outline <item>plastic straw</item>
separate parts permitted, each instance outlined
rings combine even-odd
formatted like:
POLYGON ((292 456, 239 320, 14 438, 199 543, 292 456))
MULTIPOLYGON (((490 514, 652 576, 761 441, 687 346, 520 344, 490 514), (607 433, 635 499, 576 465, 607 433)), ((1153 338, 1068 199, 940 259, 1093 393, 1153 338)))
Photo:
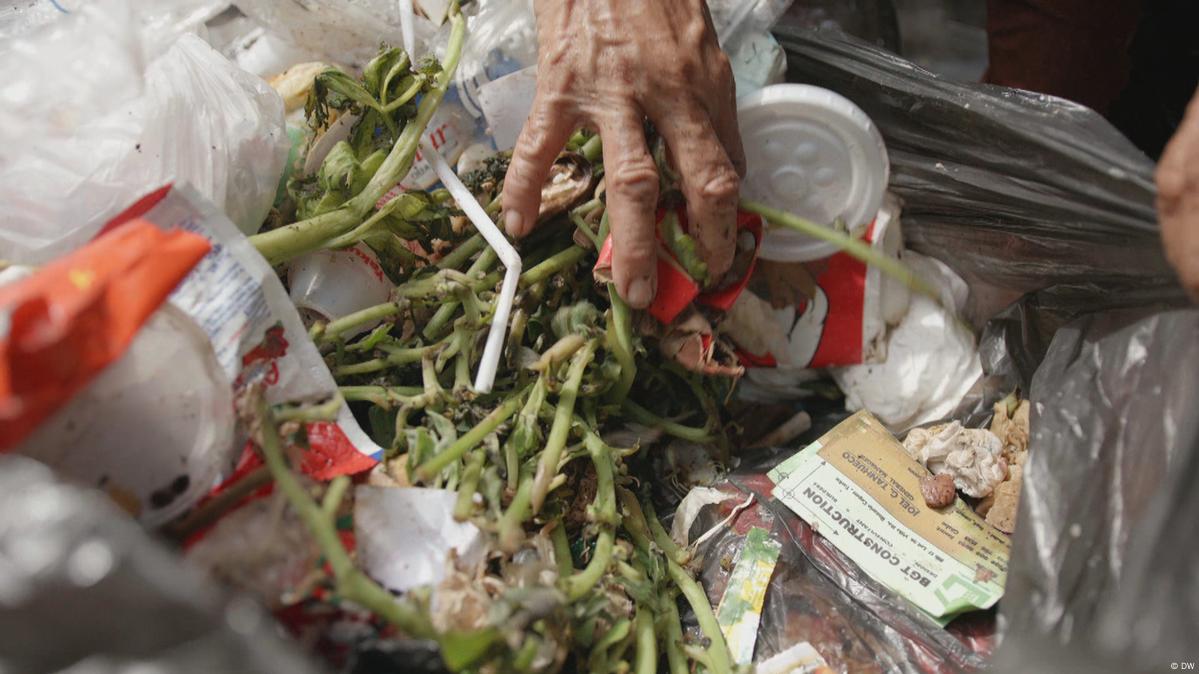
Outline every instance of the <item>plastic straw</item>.
POLYGON ((504 343, 504 338, 522 267, 519 254, 491 219, 466 186, 462 183, 443 157, 426 142, 422 142, 422 151, 434 169, 439 179, 448 190, 471 222, 497 254, 506 271, 485 347, 476 377, 475 390, 481 393, 489 392, 494 382, 504 343))
POLYGON ((413 63, 416 61, 414 28, 415 22, 413 4, 413 0, 399 0, 401 28, 402 41, 404 49, 413 63))
MULTIPOLYGON (((459 179, 454 171, 440 154, 426 139, 422 139, 421 148, 423 155, 432 166, 442 184, 446 187, 473 225, 495 251, 506 270, 475 381, 474 389, 480 393, 490 392, 495 380, 509 319, 522 269, 521 258, 515 249, 487 214, 471 192, 459 179)), ((412 0, 400 0, 400 14, 402 38, 410 57, 415 61, 414 18, 412 0)))

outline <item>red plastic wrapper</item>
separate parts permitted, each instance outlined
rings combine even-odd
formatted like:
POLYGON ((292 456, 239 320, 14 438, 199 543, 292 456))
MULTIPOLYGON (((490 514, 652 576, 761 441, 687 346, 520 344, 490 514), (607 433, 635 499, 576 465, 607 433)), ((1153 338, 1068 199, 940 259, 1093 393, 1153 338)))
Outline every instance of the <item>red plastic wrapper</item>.
POLYGON ((148 222, 136 219, 120 229, 101 236, 83 248, 48 265, 29 277, 0 288, 0 412, 0 450, 10 449, 126 351, 141 326, 211 247, 205 238, 183 231, 165 231, 148 222))
MULTIPOLYGON (((763 224, 760 216, 739 211, 737 219, 737 232, 750 232, 754 239, 753 250, 747 266, 733 283, 705 293, 679 264, 662 240, 659 231, 657 238, 659 244, 657 265, 658 291, 648 309, 649 313, 662 324, 670 324, 690 305, 694 302, 726 312, 733 304, 749 282, 754 270, 762 240, 763 224)), ((610 236, 602 245, 594 270, 599 277, 610 276, 612 264, 612 244, 610 236)), ((685 232, 688 226, 684 207, 675 211, 685 232)), ((665 211, 659 211, 656 222, 660 224, 665 215, 665 211)))

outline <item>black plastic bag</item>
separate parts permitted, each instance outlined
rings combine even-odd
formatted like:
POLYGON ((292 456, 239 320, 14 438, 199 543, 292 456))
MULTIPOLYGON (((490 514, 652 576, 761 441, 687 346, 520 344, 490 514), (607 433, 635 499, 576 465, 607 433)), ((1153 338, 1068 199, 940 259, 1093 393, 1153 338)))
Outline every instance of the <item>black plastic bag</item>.
MULTIPOLYGON (((1199 516, 1199 505, 1179 471, 1199 461, 1193 407, 1199 380, 1199 312, 1190 309, 1160 249, 1154 207, 1153 164, 1097 113, 1066 101, 1021 91, 949 82, 890 54, 844 36, 780 29, 775 34, 788 53, 788 79, 834 89, 870 114, 887 141, 892 167, 891 187, 904 201, 903 224, 907 246, 946 262, 972 287, 968 317, 984 328, 980 346, 992 396, 1019 387, 1033 400, 1033 433, 1005 598, 999 603, 1002 671, 1065 671, 1101 662, 1114 671, 1156 671, 1185 659, 1186 636, 1199 633, 1199 545, 1170 543, 1190 533, 1185 523, 1199 516)), ((835 621, 846 639, 842 649, 868 648, 883 671, 928 672, 980 668, 993 645, 971 623, 942 630, 862 574, 769 496, 760 474, 783 454, 742 468, 727 486, 766 497, 777 539, 791 542, 783 556, 786 579, 816 598, 839 592, 835 621)), ((772 584, 759 634, 759 657, 788 646, 779 639, 805 640, 820 629, 790 630, 778 606, 785 589, 772 584)), ((720 559, 736 548, 740 537, 732 531, 708 544, 720 559)), ((853 663, 837 654, 841 671, 853 671, 853 663)), ((720 578, 721 570, 708 564, 705 577, 720 578)))

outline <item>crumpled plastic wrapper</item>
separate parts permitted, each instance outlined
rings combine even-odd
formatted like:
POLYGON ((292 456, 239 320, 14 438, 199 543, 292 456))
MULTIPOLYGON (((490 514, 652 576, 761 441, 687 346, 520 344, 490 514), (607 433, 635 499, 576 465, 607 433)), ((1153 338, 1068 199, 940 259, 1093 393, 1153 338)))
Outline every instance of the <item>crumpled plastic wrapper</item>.
POLYGON ((1000 438, 987 429, 966 429, 957 421, 925 429, 913 429, 903 442, 906 452, 936 475, 947 473, 953 477, 956 488, 971 497, 980 498, 990 495, 996 486, 1008 478, 1008 467, 1002 456, 1003 444, 1000 438))
POLYGON ((256 594, 269 607, 277 609, 287 605, 295 592, 305 585, 305 581, 318 569, 318 553, 305 524, 293 508, 289 507, 282 492, 277 492, 268 497, 251 501, 222 518, 214 527, 188 549, 187 558, 226 585, 256 594))
POLYGON ((44 465, 22 457, 0 454, 0 671, 23 674, 62 673, 113 674, 137 671, 182 674, 224 672, 307 674, 322 671, 302 657, 295 645, 282 638, 277 624, 256 602, 244 597, 228 597, 200 573, 155 541, 99 492, 60 483, 44 465))

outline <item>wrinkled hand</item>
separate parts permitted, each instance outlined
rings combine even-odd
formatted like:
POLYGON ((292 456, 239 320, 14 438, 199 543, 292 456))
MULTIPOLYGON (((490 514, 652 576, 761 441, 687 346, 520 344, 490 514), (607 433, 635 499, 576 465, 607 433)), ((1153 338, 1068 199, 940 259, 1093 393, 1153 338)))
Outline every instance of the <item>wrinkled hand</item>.
POLYGON ((1167 146, 1159 163, 1156 176, 1158 191, 1158 209, 1164 247, 1169 260, 1177 272, 1183 285, 1195 300, 1199 302, 1199 91, 1188 106, 1187 113, 1177 132, 1167 146))
POLYGON ((728 58, 721 52, 704 0, 536 0, 536 10, 540 48, 536 98, 515 149, 506 178, 503 203, 505 228, 515 238, 529 233, 538 215, 541 186, 551 165, 575 129, 582 126, 598 130, 603 142, 609 219, 613 246, 613 276, 619 293, 635 308, 646 307, 656 294, 655 214, 659 181, 644 133, 644 119, 649 118, 666 141, 674 168, 679 172, 692 233, 714 279, 730 267, 735 247, 735 221, 740 178, 744 173, 744 159, 737 125, 734 85, 728 58))

